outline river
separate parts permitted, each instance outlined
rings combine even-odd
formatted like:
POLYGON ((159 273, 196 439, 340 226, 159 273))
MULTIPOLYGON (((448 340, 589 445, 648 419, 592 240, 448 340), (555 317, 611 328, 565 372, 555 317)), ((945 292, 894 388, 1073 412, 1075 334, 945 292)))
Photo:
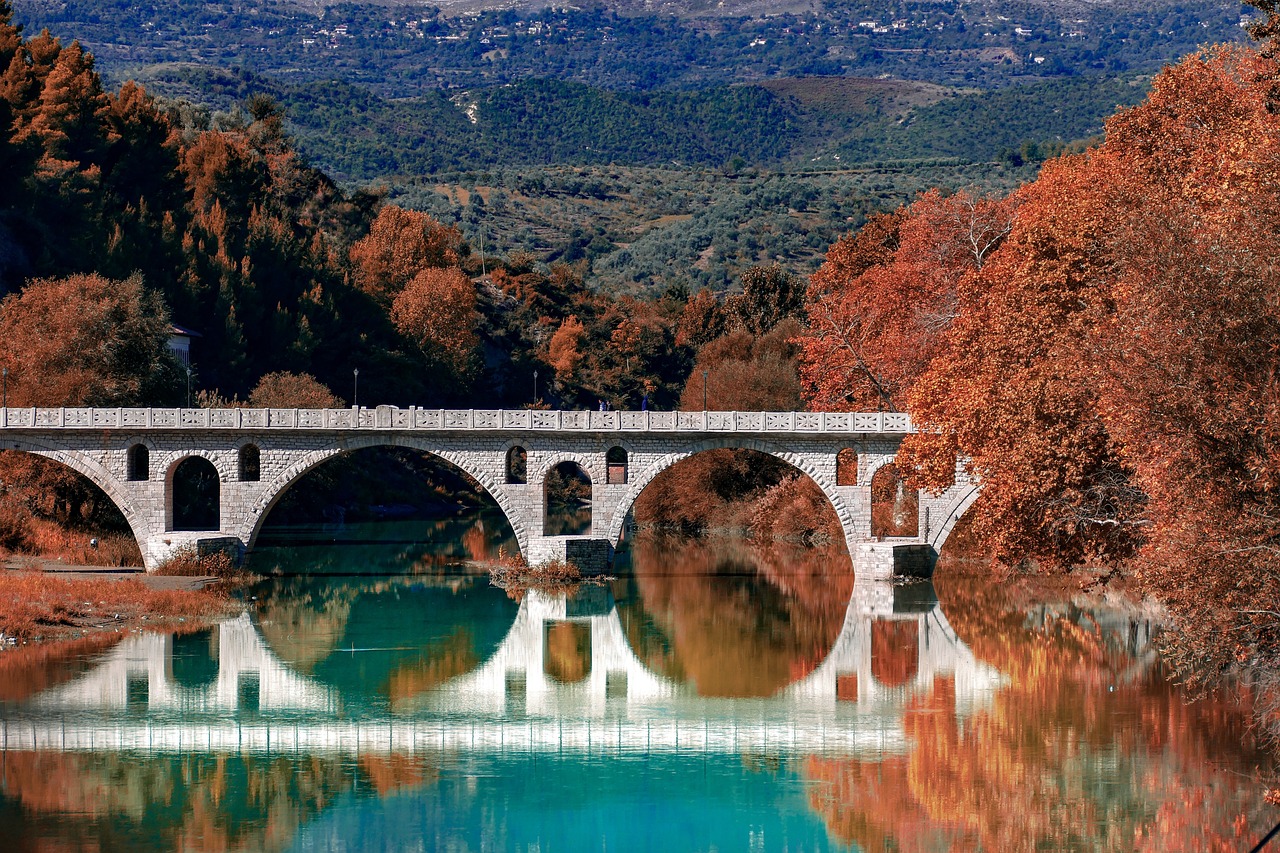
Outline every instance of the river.
POLYGON ((896 585, 855 580, 844 550, 640 536, 610 582, 559 594, 497 588, 463 562, 515 549, 504 523, 482 514, 437 521, 278 528, 254 557, 258 570, 280 573, 246 591, 246 613, 206 631, 135 634, 56 657, 0 689, 0 834, 5 850, 256 851, 421 850, 466 851, 1247 850, 1280 816, 1263 801, 1259 774, 1272 765, 1250 740, 1248 696, 1228 692, 1192 702, 1169 680, 1158 655, 1159 612, 1118 595, 1085 595, 1069 583, 995 578, 946 559, 932 583, 896 585))

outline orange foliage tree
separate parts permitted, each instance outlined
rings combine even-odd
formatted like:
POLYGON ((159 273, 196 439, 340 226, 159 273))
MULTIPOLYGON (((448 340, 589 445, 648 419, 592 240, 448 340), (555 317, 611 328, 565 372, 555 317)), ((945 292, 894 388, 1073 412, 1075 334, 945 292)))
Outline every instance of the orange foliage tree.
POLYGON ((0 363, 8 369, 7 392, 9 406, 134 405, 172 398, 178 389, 178 370, 167 348, 170 330, 168 312, 159 296, 145 289, 139 275, 117 282, 95 274, 31 281, 22 293, 8 296, 0 305, 0 363))
POLYGON ((562 385, 566 385, 574 381, 579 367, 583 359, 580 345, 585 334, 585 328, 576 315, 570 315, 560 325, 550 339, 548 347, 548 361, 555 372, 556 381, 562 385))
MULTIPOLYGON (((35 280, 20 294, 8 295, 0 305, 0 364, 7 368, 6 391, 8 406, 137 405, 173 399, 180 386, 178 367, 167 347, 170 328, 167 310, 157 294, 145 290, 139 275, 119 282, 96 275, 78 275, 60 279, 35 280)), ((126 532, 128 527, 98 488, 70 469, 29 453, 7 452, 0 455, 0 477, 7 489, 1 500, 6 518, 19 511, 29 511, 75 525, 85 521, 100 522, 126 532), (10 504, 20 500, 24 510, 10 504)))
POLYGON ((876 218, 856 236, 845 238, 832 247, 823 266, 814 275, 809 292, 809 326, 799 340, 802 348, 801 369, 807 400, 818 409, 900 411, 915 380, 931 361, 944 353, 947 341, 944 333, 958 314, 959 281, 968 271, 980 269, 1008 233, 1016 200, 977 198, 962 192, 946 198, 934 189, 894 215, 876 218))
POLYGON ((462 241, 460 232, 456 228, 444 226, 427 214, 387 205, 381 209, 371 225, 368 234, 351 247, 350 254, 358 286, 385 303, 389 303, 426 268, 454 267, 459 260, 462 241))
POLYGON ((1105 307, 1108 293, 1100 232, 1107 226, 1103 153, 1047 163, 1037 181, 1018 192, 1018 213, 1012 231, 998 251, 959 282, 958 314, 946 333, 947 358, 936 358, 916 381, 909 394, 910 412, 926 433, 906 440, 898 459, 928 487, 943 488, 952 482, 958 452, 983 482, 984 491, 975 511, 975 529, 1002 559, 1015 562, 1030 555, 1068 566, 1085 559, 1130 554, 1141 507, 1097 410, 1096 362, 1081 356, 1089 349, 1092 330, 1105 307))
POLYGON ((1102 148, 1047 164, 1037 181, 1020 191, 1017 217, 1010 235, 983 267, 961 278, 958 316, 947 333, 948 358, 936 358, 910 391, 910 410, 925 430, 905 441, 901 457, 932 488, 949 484, 958 451, 985 483, 974 522, 1007 560, 1031 554, 1063 562, 1127 556, 1142 546, 1142 577, 1178 614, 1184 638, 1200 637, 1185 650, 1185 663, 1227 665, 1234 660, 1276 660, 1280 653, 1280 618, 1268 604, 1280 598, 1280 582, 1273 569, 1280 544, 1280 279, 1273 265, 1280 243, 1280 123, 1269 107, 1280 71, 1275 61, 1244 47, 1223 47, 1193 55, 1157 77, 1147 102, 1112 118, 1102 148))
POLYGON ((459 379, 469 378, 474 372, 478 339, 475 331, 479 318, 476 306, 476 289, 470 279, 457 267, 443 268, 427 268, 418 273, 395 297, 391 312, 391 318, 400 332, 415 343, 430 364, 444 367, 459 379))
POLYGON ((295 374, 281 371, 264 375, 250 393, 248 405, 255 408, 338 408, 344 406, 345 402, 332 393, 329 389, 309 374, 295 374))
POLYGON ((1111 120, 1107 146, 1115 148, 1122 180, 1113 192, 1112 244, 1119 259, 1112 288, 1113 311, 1096 332, 1102 369, 1099 411, 1136 483, 1149 498, 1152 529, 1143 553, 1141 578, 1172 607, 1182 624, 1183 664, 1229 666, 1235 659, 1262 662, 1280 679, 1280 575, 1275 570, 1280 553, 1280 273, 1274 262, 1280 251, 1280 120, 1273 108, 1280 63, 1243 48, 1222 48, 1189 57, 1157 78, 1146 103, 1111 120))

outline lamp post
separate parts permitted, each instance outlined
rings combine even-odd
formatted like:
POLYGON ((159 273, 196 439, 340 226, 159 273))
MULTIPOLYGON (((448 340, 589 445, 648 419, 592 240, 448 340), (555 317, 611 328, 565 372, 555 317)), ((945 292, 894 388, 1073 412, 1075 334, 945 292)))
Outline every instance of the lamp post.
POLYGON ((191 408, 191 376, 192 372, 189 363, 186 367, 186 374, 187 408, 191 408))
POLYGON ((358 409, 358 380, 359 372, 358 368, 353 368, 353 407, 358 409))
POLYGON ((708 371, 704 369, 702 372, 703 382, 703 392, 704 412, 707 411, 707 381, 708 371))
POLYGON ((536 368, 533 372, 533 404, 537 405, 536 404, 538 399, 537 390, 538 376, 539 374, 536 368))
POLYGON ((0 372, 0 376, 2 376, 2 386, 3 408, 7 408, 7 380, 8 370, 5 366, 0 372))

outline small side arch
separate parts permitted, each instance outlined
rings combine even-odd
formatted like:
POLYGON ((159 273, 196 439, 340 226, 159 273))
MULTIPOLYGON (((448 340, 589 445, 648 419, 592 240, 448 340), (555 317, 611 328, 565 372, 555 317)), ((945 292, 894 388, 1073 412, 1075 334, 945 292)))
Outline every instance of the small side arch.
POLYGON ((528 451, 521 443, 513 443, 506 449, 505 458, 505 483, 515 485, 527 485, 528 451))
POLYGON ((907 485, 905 478, 894 463, 879 465, 870 480, 870 490, 871 494, 870 511, 871 534, 873 538, 918 538, 921 532, 920 491, 907 485))
POLYGON ((594 515, 595 481, 587 470, 581 464, 571 460, 564 460, 549 468, 542 478, 543 509, 542 530, 544 536, 587 535, 594 529, 595 521, 594 515), (580 498, 582 502, 556 502, 558 498, 580 498))
POLYGON ((126 453, 126 480, 133 482, 142 482, 150 479, 150 450, 145 443, 140 442, 130 445, 126 453))
POLYGON ((628 481, 628 450, 622 444, 616 444, 608 449, 606 453, 606 485, 625 485, 628 481))
POLYGON ((858 467, 859 461, 858 449, 853 446, 847 446, 837 451, 836 464, 836 486, 855 486, 859 485, 858 467))
POLYGON ((237 463, 238 479, 243 482, 259 482, 261 475, 261 450, 255 443, 246 443, 239 448, 237 463))
POLYGON ((166 530, 175 531, 208 532, 220 530, 222 521, 222 478, 215 462, 203 454, 193 453, 182 457, 172 462, 167 471, 165 481, 166 530))
POLYGON ((980 483, 973 483, 965 487, 961 487, 954 500, 949 504, 942 522, 935 528, 930 531, 928 541, 936 553, 941 553, 943 547, 959 520, 978 498, 981 491, 980 483))

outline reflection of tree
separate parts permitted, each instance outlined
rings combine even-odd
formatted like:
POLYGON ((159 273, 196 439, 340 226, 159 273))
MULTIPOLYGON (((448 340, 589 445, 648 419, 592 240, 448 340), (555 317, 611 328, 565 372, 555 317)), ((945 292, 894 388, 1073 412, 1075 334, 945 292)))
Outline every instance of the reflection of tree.
POLYGON ((105 651, 119 642, 123 634, 97 634, 73 640, 33 644, 6 650, 0 656, 0 702, 20 702, 38 693, 76 678, 92 668, 96 653, 105 651))
POLYGON ((871 622, 871 668, 873 677, 881 684, 887 687, 898 687, 907 684, 916 674, 918 668, 919 642, 918 622, 914 621, 876 619, 871 622))
POLYGON ((225 756, 151 757, 145 762, 123 753, 93 754, 9 752, 3 765, 4 792, 21 810, 28 836, 41 838, 52 849, 98 849, 102 839, 121 849, 153 848, 198 851, 264 851, 288 848, 298 827, 342 794, 358 786, 376 789, 422 783, 432 778, 419 761, 404 756, 362 761, 359 769, 339 760, 314 756, 305 758, 225 756))
POLYGON ((393 710, 405 702, 457 676, 470 671, 480 663, 475 650, 475 641, 470 631, 460 627, 442 642, 425 648, 419 658, 399 664, 389 675, 385 689, 393 710))
POLYGON ((310 673, 317 663, 328 656, 344 633, 353 602, 363 589, 350 584, 316 585, 297 578, 274 582, 271 595, 260 597, 257 609, 257 622, 264 639, 278 657, 299 672, 310 673))
POLYGON ((435 781, 439 775, 438 769, 430 764, 421 756, 396 754, 386 755, 365 753, 360 756, 359 767, 380 797, 403 790, 421 787, 430 781, 435 781))
POLYGON ((591 625, 575 622, 556 622, 546 625, 546 653, 544 661, 544 669, 547 675, 560 683, 575 683, 587 677, 591 670, 591 625))
POLYGON ((842 550, 794 548, 781 543, 762 549, 737 540, 691 541, 643 535, 635 541, 632 560, 640 599, 619 604, 620 616, 639 657, 658 672, 692 681, 703 696, 769 696, 812 671, 826 657, 839 633, 852 589, 852 574, 842 550))
POLYGON ((903 725, 911 746, 905 758, 809 760, 805 770, 822 783, 812 801, 835 835, 869 849, 934 850, 1096 849, 1101 850, 1235 850, 1263 827, 1260 795, 1246 771, 1258 757, 1247 742, 1248 707, 1229 696, 1189 704, 1151 660, 1135 660, 1131 646, 1132 615, 1070 605, 1038 603, 1026 586, 996 586, 985 578, 941 578, 936 583, 950 623, 978 657, 999 669, 1010 680, 989 706, 962 722, 956 717, 954 685, 939 679, 930 695, 916 698, 904 712, 903 725), (1233 756, 1234 767, 1222 768, 1224 756, 1233 756))

